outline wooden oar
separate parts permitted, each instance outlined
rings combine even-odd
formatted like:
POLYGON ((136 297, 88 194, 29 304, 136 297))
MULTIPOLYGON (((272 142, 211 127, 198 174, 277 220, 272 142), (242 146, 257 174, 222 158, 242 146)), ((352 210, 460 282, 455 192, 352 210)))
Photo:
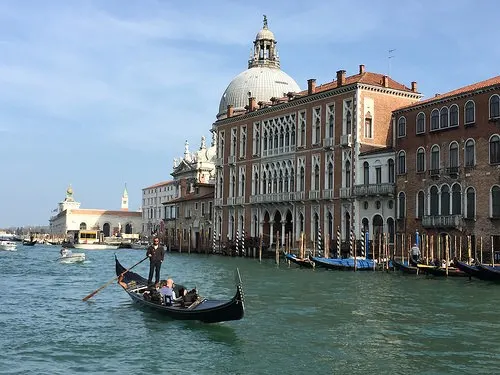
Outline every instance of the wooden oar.
POLYGON ((91 298, 99 292, 105 288, 118 279, 118 278, 126 273, 150 257, 146 257, 140 261, 129 268, 127 269, 118 276, 114 277, 113 279, 109 281, 105 284, 94 291, 82 299, 82 301, 86 301, 91 298))

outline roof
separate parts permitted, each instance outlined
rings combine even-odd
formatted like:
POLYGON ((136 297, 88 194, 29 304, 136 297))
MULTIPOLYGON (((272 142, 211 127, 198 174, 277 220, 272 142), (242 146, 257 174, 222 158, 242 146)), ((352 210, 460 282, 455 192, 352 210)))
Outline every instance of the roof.
POLYGON ((113 210, 97 209, 69 209, 69 210, 71 214, 88 215, 102 215, 121 216, 142 217, 142 212, 138 211, 113 210))
POLYGON ((166 181, 154 184, 154 185, 149 186, 142 189, 143 190, 159 187, 168 185, 173 183, 175 181, 171 180, 167 180, 169 181, 166 181))
MULTIPOLYGON (((346 77, 345 82, 343 86, 359 83, 382 87, 384 87, 383 83, 383 79, 384 75, 382 74, 370 72, 364 72, 362 73, 346 77)), ((414 92, 409 88, 387 76, 388 84, 387 88, 410 92, 414 92)), ((315 93, 317 93, 337 88, 337 80, 336 80, 317 86, 316 85, 315 93)), ((304 90, 299 93, 301 95, 307 95, 308 91, 304 90)))
POLYGON ((500 75, 491 78, 462 87, 448 92, 443 94, 438 94, 431 98, 426 99, 410 105, 398 108, 395 112, 409 108, 418 107, 427 104, 440 101, 449 98, 480 90, 491 86, 500 85, 500 75))
POLYGON ((365 156, 377 154, 394 152, 394 150, 392 146, 381 147, 373 146, 365 144, 362 144, 362 149, 359 155, 360 156, 365 156))
POLYGON ((186 201, 202 200, 207 199, 214 198, 214 192, 210 192, 208 193, 203 195, 191 194, 166 202, 161 203, 164 205, 178 203, 186 201))

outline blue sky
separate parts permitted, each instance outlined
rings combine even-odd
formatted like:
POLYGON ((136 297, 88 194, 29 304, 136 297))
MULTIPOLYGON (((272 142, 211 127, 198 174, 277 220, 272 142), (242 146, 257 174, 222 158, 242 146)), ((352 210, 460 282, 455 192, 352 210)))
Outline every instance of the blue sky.
POLYGON ((188 140, 191 150, 198 148, 202 134, 211 139, 209 130, 217 112, 221 95, 232 78, 245 69, 254 37, 262 25, 262 15, 267 14, 270 29, 276 34, 282 67, 304 89, 309 78, 316 78, 318 84, 333 80, 336 70, 345 69, 348 75, 356 73, 359 64, 365 64, 368 71, 388 73, 388 49, 394 49, 390 71, 392 78, 409 86, 411 81, 417 81, 419 90, 427 97, 499 75, 500 50, 498 46, 498 2, 491 0, 433 0, 332 2, 324 1, 244 1, 90 0, 19 0, 0 2, 0 227, 45 224, 70 183, 83 208, 119 209, 123 187, 127 182, 131 210, 141 207, 141 188, 171 178, 172 160, 183 153, 184 141, 188 140))

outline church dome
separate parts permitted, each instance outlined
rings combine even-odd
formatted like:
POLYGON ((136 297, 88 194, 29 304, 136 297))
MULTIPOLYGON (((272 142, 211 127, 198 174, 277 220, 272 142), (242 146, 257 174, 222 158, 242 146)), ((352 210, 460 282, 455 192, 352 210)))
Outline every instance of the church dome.
POLYGON ((269 102, 272 97, 280 98, 286 96, 288 92, 299 92, 300 88, 293 78, 278 68, 262 66, 263 67, 255 66, 244 71, 235 77, 227 87, 220 101, 218 118, 224 117, 227 111, 227 106, 232 105, 235 113, 244 111, 250 97, 256 97, 256 103, 262 101, 269 102))
POLYGON ((286 96, 290 92, 300 92, 300 88, 294 79, 280 69, 280 63, 274 35, 268 28, 267 18, 265 15, 263 27, 257 34, 253 43, 254 47, 248 63, 248 69, 236 76, 230 83, 223 94, 220 103, 217 118, 221 119, 226 117, 228 105, 233 105, 233 114, 240 114, 245 112, 245 106, 248 106, 250 97, 254 97, 257 103, 260 101, 269 102, 272 97, 281 98, 286 96))

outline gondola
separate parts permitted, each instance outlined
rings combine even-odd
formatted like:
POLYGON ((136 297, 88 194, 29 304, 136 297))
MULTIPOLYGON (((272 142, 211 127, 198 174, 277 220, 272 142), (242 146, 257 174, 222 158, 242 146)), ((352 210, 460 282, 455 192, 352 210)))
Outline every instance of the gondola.
POLYGON ((22 242, 23 246, 34 246, 37 242, 37 240, 23 240, 22 242))
POLYGON ((485 280, 489 280, 489 279, 485 274, 483 277, 483 273, 481 269, 476 265, 471 264, 471 265, 468 264, 457 260, 456 258, 454 261, 454 265, 459 269, 464 272, 468 274, 469 277, 475 277, 479 279, 485 280))
POLYGON ((335 270, 352 270, 361 271, 365 270, 367 271, 371 271, 375 269, 375 265, 373 260, 369 259, 364 259, 344 258, 332 258, 316 257, 312 258, 318 267, 320 267, 335 270))
POLYGON ((469 275, 458 268, 452 267, 448 267, 448 274, 445 267, 439 267, 431 265, 428 265, 418 264, 418 270, 430 275, 437 276, 460 277, 468 277, 469 275))
MULTIPOLYGON (((218 300, 203 298, 200 297, 190 305, 184 306, 175 303, 171 306, 167 306, 163 304, 144 299, 143 294, 148 288, 147 284, 147 280, 136 273, 129 271, 124 274, 122 281, 128 285, 123 288, 135 303, 140 305, 157 311, 163 315, 178 320, 195 320, 207 323, 214 323, 226 321, 239 320, 243 318, 244 314, 244 298, 241 279, 238 268, 236 271, 236 293, 232 299, 226 300, 218 300)), ((115 256, 116 270, 116 274, 118 277, 127 269, 123 267, 115 256)))
POLYGON ((296 254, 285 253, 285 259, 301 267, 306 268, 314 268, 315 264, 311 259, 307 258, 300 258, 295 255, 296 254))
POLYGON ((412 266, 413 265, 408 265, 404 263, 397 261, 394 259, 392 259, 392 264, 395 269, 400 271, 406 274, 418 274, 418 267, 412 266))

